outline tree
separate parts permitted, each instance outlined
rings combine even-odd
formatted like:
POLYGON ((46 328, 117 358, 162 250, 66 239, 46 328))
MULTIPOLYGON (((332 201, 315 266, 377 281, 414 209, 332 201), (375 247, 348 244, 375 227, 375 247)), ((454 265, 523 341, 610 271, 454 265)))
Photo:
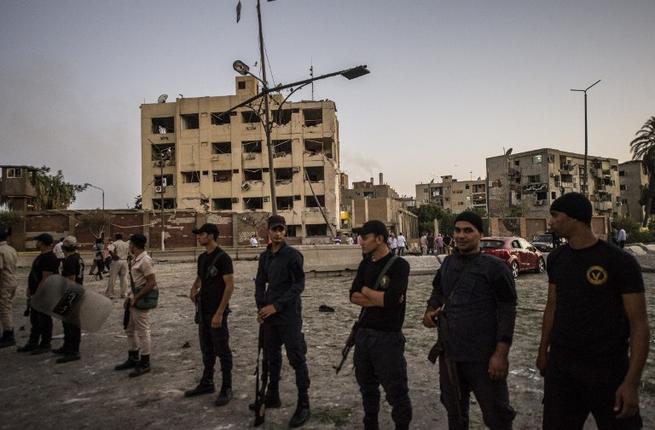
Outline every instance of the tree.
POLYGON ((0 230, 8 230, 22 221, 22 217, 19 213, 12 211, 8 211, 2 210, 0 213, 0 230))
POLYGON ((634 160, 641 160, 647 173, 648 179, 648 191, 646 200, 645 211, 642 227, 647 227, 649 218, 651 214, 652 210, 653 199, 655 195, 655 116, 648 119, 636 134, 637 137, 630 142, 630 147, 634 160))
POLYGON ((80 224, 85 227, 88 228, 95 238, 98 239, 103 237, 104 233, 105 226, 109 224, 111 218, 106 213, 101 210, 96 210, 84 214, 80 216, 80 224))
POLYGON ((36 196, 34 200, 34 210, 66 209, 75 201, 77 193, 84 191, 88 187, 85 185, 79 185, 65 182, 63 174, 59 169, 55 175, 49 174, 51 168, 44 166, 36 171, 34 184, 36 191, 36 196))

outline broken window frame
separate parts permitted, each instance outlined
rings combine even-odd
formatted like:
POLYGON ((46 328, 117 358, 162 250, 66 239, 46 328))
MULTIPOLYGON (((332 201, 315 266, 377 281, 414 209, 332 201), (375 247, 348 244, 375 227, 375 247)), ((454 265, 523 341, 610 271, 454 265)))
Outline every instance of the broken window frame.
POLYGON ((272 119, 273 123, 279 126, 283 126, 291 123, 293 110, 291 109, 277 109, 272 111, 272 119))
POLYGON ((252 182, 257 181, 262 182, 263 180, 263 173, 264 173, 262 168, 257 168, 259 169, 243 169, 244 181, 245 182, 252 182))
POLYGON ((309 182, 325 182, 325 168, 322 166, 308 166, 304 168, 305 172, 305 176, 309 182))
POLYGON ((249 110, 247 111, 242 111, 241 114, 241 122, 244 124, 257 124, 261 123, 261 118, 259 114, 253 111, 249 110))
POLYGON ((231 197, 229 198, 216 198, 212 199, 212 210, 216 211, 225 210, 232 210, 232 199, 231 197), (223 203, 222 204, 221 206, 225 206, 226 207, 219 207, 219 203, 223 203))
POLYGON ((171 149, 171 153, 170 160, 175 160, 175 147, 176 147, 175 143, 153 143, 151 146, 151 161, 159 161, 162 159, 161 154, 169 148, 171 149))
POLYGON ((233 174, 231 169, 226 169, 222 170, 213 170, 212 173, 212 181, 215 182, 231 182, 232 180, 232 176, 233 174))
POLYGON ((274 157, 283 157, 292 154, 292 139, 284 139, 282 140, 273 140, 274 153, 274 157))
POLYGON ((248 141, 243 141, 241 142, 242 150, 243 153, 257 153, 261 154, 262 152, 262 141, 260 140, 252 140, 248 141))
POLYGON ((166 187, 175 185, 174 182, 175 175, 173 174, 164 174, 163 177, 166 181, 166 185, 163 185, 161 180, 162 176, 160 175, 154 175, 154 177, 153 182, 154 186, 162 186, 166 187))
POLYGON ((175 116, 168 116, 166 117, 155 117, 151 118, 151 126, 152 134, 165 134, 161 133, 159 128, 161 125, 166 132, 166 134, 175 132, 175 116))
POLYGON ((191 113, 187 114, 180 114, 180 121, 182 130, 194 130, 200 128, 200 123, 199 125, 200 119, 198 113, 191 113))
POLYGON ((303 116, 303 123, 306 127, 310 127, 317 126, 323 123, 323 112, 322 108, 309 108, 302 110, 303 116))
POLYGON ((184 171, 180 173, 182 174, 183 183, 200 183, 200 171, 184 171), (193 180, 196 179, 198 180, 193 180))
POLYGON ((276 202, 278 210, 292 210, 294 206, 294 196, 277 196, 276 198, 276 202))
POLYGON ((231 123, 231 116, 236 114, 237 113, 233 112, 225 116, 225 112, 211 112, 210 116, 211 118, 211 125, 216 126, 226 125, 230 125, 231 123))
POLYGON ((318 237, 327 236, 328 234, 328 228, 327 224, 306 224, 305 226, 306 232, 306 236, 309 237, 318 237))
POLYGON ((243 198, 244 210, 262 210, 263 208, 263 197, 245 197, 243 198))
POLYGON ((308 208, 314 208, 325 207, 325 195, 311 195, 309 196, 305 196, 305 207, 308 208), (318 204, 317 202, 318 199, 318 204))
POLYGON ((333 158, 333 154, 334 140, 330 137, 323 137, 325 138, 304 139, 303 143, 304 151, 312 155, 323 154, 329 158, 333 158))
POLYGON ((214 155, 227 154, 231 154, 231 152, 232 146, 230 141, 221 141, 219 142, 212 142, 212 154, 214 155))
MULTIPOLYGON (((164 203, 164 209, 175 209, 176 207, 176 199, 174 198, 165 198, 163 199, 164 203)), ((154 198, 156 199, 152 199, 153 205, 153 210, 161 210, 161 199, 159 198, 154 198)))
POLYGON ((293 168, 275 168, 274 170, 275 174, 276 184, 287 184, 292 182, 293 180, 293 168))

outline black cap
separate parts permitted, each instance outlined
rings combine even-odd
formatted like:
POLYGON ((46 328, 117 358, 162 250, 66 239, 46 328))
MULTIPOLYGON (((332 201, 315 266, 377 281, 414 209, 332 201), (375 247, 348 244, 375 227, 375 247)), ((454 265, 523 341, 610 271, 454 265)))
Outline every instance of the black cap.
POLYGON ((286 221, 284 217, 279 215, 273 215, 268 218, 268 229, 271 230, 277 227, 282 226, 286 228, 286 221))
POLYGON ((211 234, 216 240, 219 236, 219 231, 218 227, 214 224, 210 223, 205 223, 199 228, 193 230, 191 231, 195 234, 199 234, 204 233, 211 234))
POLYGON ((364 223, 362 227, 353 229, 353 232, 363 236, 372 233, 377 236, 379 235, 383 237, 386 243, 389 235, 386 225, 382 221, 376 220, 370 220, 364 223))
POLYGON ((53 236, 47 233, 42 233, 35 237, 34 240, 37 241, 41 242, 46 245, 52 245, 54 241, 53 236))
POLYGON ((564 213, 570 217, 589 225, 591 224, 592 214, 593 211, 591 203, 584 195, 574 192, 563 194, 563 195, 555 200, 551 205, 550 210, 564 213))
POLYGON ((483 233, 483 221, 479 215, 471 211, 464 211, 457 215, 455 219, 455 224, 459 221, 463 221, 468 222, 474 226, 482 235, 483 233))
POLYGON ((147 242, 147 239, 143 234, 137 233, 130 236, 129 241, 135 246, 140 249, 145 249, 145 246, 147 242))

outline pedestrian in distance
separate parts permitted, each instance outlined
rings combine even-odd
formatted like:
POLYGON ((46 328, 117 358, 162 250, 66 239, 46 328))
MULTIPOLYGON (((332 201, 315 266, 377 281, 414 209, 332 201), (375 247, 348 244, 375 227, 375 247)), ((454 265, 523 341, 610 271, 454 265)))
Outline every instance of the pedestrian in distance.
POLYGON ((285 346, 288 360, 295 373, 295 380, 298 393, 297 407, 288 425, 293 428, 301 426, 310 419, 309 389, 310 381, 306 358, 307 349, 302 328, 302 308, 301 297, 305 284, 302 254, 294 248, 286 244, 286 222, 283 216, 274 215, 268 218, 268 233, 271 242, 260 256, 255 283, 255 298, 258 311, 258 321, 263 324, 266 335, 264 341, 265 357, 268 357, 270 378, 265 398, 265 405, 267 409, 279 408, 281 404, 279 393, 279 385, 282 362, 281 346, 285 346))
POLYGON ((639 391, 641 374, 649 351, 650 337, 641 269, 635 258, 614 245, 597 238, 591 228, 592 204, 583 194, 567 192, 551 204, 550 229, 568 242, 549 253, 547 261, 548 283, 548 296, 543 318, 542 334, 536 366, 545 378, 544 391, 543 428, 547 430, 561 429, 572 430, 582 429, 589 414, 592 414, 599 429, 641 429, 642 422, 639 412, 639 391))
MULTIPOLYGON (((36 293, 39 288, 43 288, 44 281, 51 275, 59 273, 59 267, 60 263, 53 251, 53 239, 51 234, 43 233, 34 238, 36 243, 36 247, 40 252, 33 262, 30 273, 28 277, 28 299, 36 293)), ((50 352, 52 336, 53 324, 52 317, 46 314, 31 308, 30 313, 30 318, 31 328, 28 343, 22 347, 18 348, 18 352, 29 352, 33 355, 50 352)))
POLYGON ((407 246, 407 241, 405 237, 402 232, 399 232, 399 233, 396 239, 397 239, 397 255, 401 256, 405 255, 405 251, 407 246))
POLYGON ((114 286, 117 278, 120 278, 120 297, 125 299, 128 285, 128 264, 127 259, 129 255, 129 244, 123 240, 123 236, 120 232, 115 235, 115 240, 108 247, 109 254, 111 261, 109 268, 110 270, 110 274, 105 294, 110 298, 114 298, 114 286))
POLYGON ((0 227, 0 325, 2 329, 2 336, 0 339, 0 348, 10 347, 16 345, 15 338, 13 320, 13 300, 17 287, 16 271, 18 258, 16 250, 8 244, 8 239, 10 235, 10 231, 0 227))
POLYGON ((405 338, 402 332, 402 327, 404 322, 409 271, 409 265, 406 260, 392 254, 387 244, 388 236, 387 228, 381 221, 369 220, 358 230, 362 238, 362 249, 365 255, 359 266, 350 291, 350 301, 362 308, 355 338, 354 362, 356 377, 360 389, 364 411, 363 425, 366 430, 375 430, 379 428, 378 419, 380 404, 379 385, 384 388, 387 400, 392 408, 391 414, 397 430, 408 429, 412 418, 412 406, 410 401, 407 374, 407 367, 404 355, 405 338))
POLYGON ((116 366, 115 370, 119 371, 133 369, 129 374, 129 377, 137 377, 149 372, 151 368, 151 336, 150 311, 157 306, 159 296, 152 259, 145 250, 147 239, 143 234, 135 234, 130 237, 129 248, 133 258, 129 265, 130 291, 125 301, 124 306, 128 316, 128 322, 125 328, 128 346, 128 357, 126 361, 116 366))
POLYGON ((232 397, 232 378, 233 358, 229 343, 228 316, 230 312, 229 302, 234 290, 234 275, 232 259, 218 244, 219 232, 218 227, 214 224, 208 223, 193 231, 200 245, 205 247, 205 251, 199 256, 197 266, 197 276, 190 292, 190 299, 196 306, 196 322, 198 323, 199 339, 204 369, 200 382, 195 388, 185 392, 185 398, 214 392, 214 369, 217 355, 220 361, 222 380, 220 392, 215 402, 215 406, 223 406, 229 403, 232 397))
POLYGON ((469 414, 470 392, 474 393, 481 410, 485 425, 492 429, 511 429, 515 413, 510 405, 508 388, 506 380, 509 367, 508 355, 513 336, 516 312, 516 293, 514 280, 508 267, 503 260, 480 252, 480 241, 483 230, 482 220, 475 212, 464 211, 455 218, 454 237, 457 248, 452 255, 447 257, 437 272, 433 282, 433 289, 423 319, 424 327, 433 328, 439 323, 439 339, 429 356, 430 360, 439 359, 439 381, 441 393, 441 401, 447 410, 449 430, 469 429, 469 414))
POLYGON ((616 240, 618 245, 622 250, 624 247, 627 239, 627 235, 625 229, 621 228, 617 233, 616 240))
MULTIPOLYGON (((80 285, 83 285, 84 273, 84 261, 77 251, 77 239, 73 236, 67 236, 62 243, 62 250, 65 256, 62 265, 62 276, 80 285)), ((81 329, 79 321, 73 322, 66 322, 62 321, 64 333, 64 344, 59 348, 52 352, 63 355, 55 361, 57 363, 66 363, 72 361, 80 360, 81 329)))

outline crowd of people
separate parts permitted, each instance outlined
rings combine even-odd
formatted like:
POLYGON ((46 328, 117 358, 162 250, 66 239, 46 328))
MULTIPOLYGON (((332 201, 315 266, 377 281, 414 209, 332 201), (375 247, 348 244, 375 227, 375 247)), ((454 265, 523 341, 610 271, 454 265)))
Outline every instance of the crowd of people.
MULTIPOLYGON (((639 386, 650 343, 642 274, 636 259, 614 245, 597 238, 591 230, 592 205, 582 194, 568 193, 552 202, 550 228, 568 242, 548 255, 548 292, 536 365, 544 379, 543 429, 581 429, 590 413, 600 429, 638 429, 643 425, 639 413, 639 386)), ((513 342, 517 301, 516 287, 510 270, 501 259, 479 252, 484 223, 476 213, 464 212, 455 217, 452 253, 437 270, 421 323, 427 328, 439 328, 439 339, 429 356, 438 361, 440 390, 450 429, 468 429, 471 392, 475 395, 486 426, 492 429, 511 429, 515 414, 507 381, 510 365, 508 357, 513 342)), ((349 292, 350 301, 362 310, 354 330, 354 368, 361 395, 365 429, 379 429, 380 385, 384 389, 396 430, 409 428, 414 413, 409 391, 403 331, 409 282, 409 263, 402 257, 407 243, 402 234, 393 237, 382 222, 372 220, 356 231, 364 255, 349 292)), ((302 294, 305 284, 302 252, 286 244, 286 219, 275 215, 268 219, 269 244, 260 256, 255 281, 253 310, 257 315, 269 375, 264 402, 267 409, 280 408, 279 382, 282 364, 282 345, 295 375, 298 402, 288 426, 301 427, 310 417, 310 382, 302 320, 302 294)), ((233 363, 228 322, 230 298, 234 290, 234 268, 231 257, 218 246, 219 230, 211 223, 193 230, 205 252, 198 257, 196 278, 188 295, 195 307, 203 366, 199 384, 184 393, 187 398, 215 392, 214 369, 218 356, 222 383, 214 405, 227 406, 232 398, 233 363)), ((131 284, 124 305, 128 353, 126 361, 116 366, 116 371, 129 370, 132 378, 149 372, 151 347, 149 313, 157 306, 158 292, 152 261, 146 251, 146 236, 132 235, 126 249, 117 236, 110 255, 119 277, 125 260, 131 284)), ((28 282, 28 293, 32 295, 62 266, 62 275, 81 285, 84 272, 73 236, 62 240, 63 262, 54 254, 52 237, 44 233, 35 239, 40 253, 33 263, 28 282)), ((0 347, 14 346, 11 303, 16 287, 16 252, 6 243, 7 232, 0 232, 0 319, 3 331, 0 347)), ((30 319, 32 324, 29 341, 17 351, 41 354, 51 350, 52 317, 32 309, 30 319)), ((54 351, 63 354, 59 363, 79 359, 79 327, 65 327, 64 347, 54 351)), ((435 248, 450 246, 438 236, 432 240, 435 248)), ((426 253, 431 249, 426 235, 426 253)))

